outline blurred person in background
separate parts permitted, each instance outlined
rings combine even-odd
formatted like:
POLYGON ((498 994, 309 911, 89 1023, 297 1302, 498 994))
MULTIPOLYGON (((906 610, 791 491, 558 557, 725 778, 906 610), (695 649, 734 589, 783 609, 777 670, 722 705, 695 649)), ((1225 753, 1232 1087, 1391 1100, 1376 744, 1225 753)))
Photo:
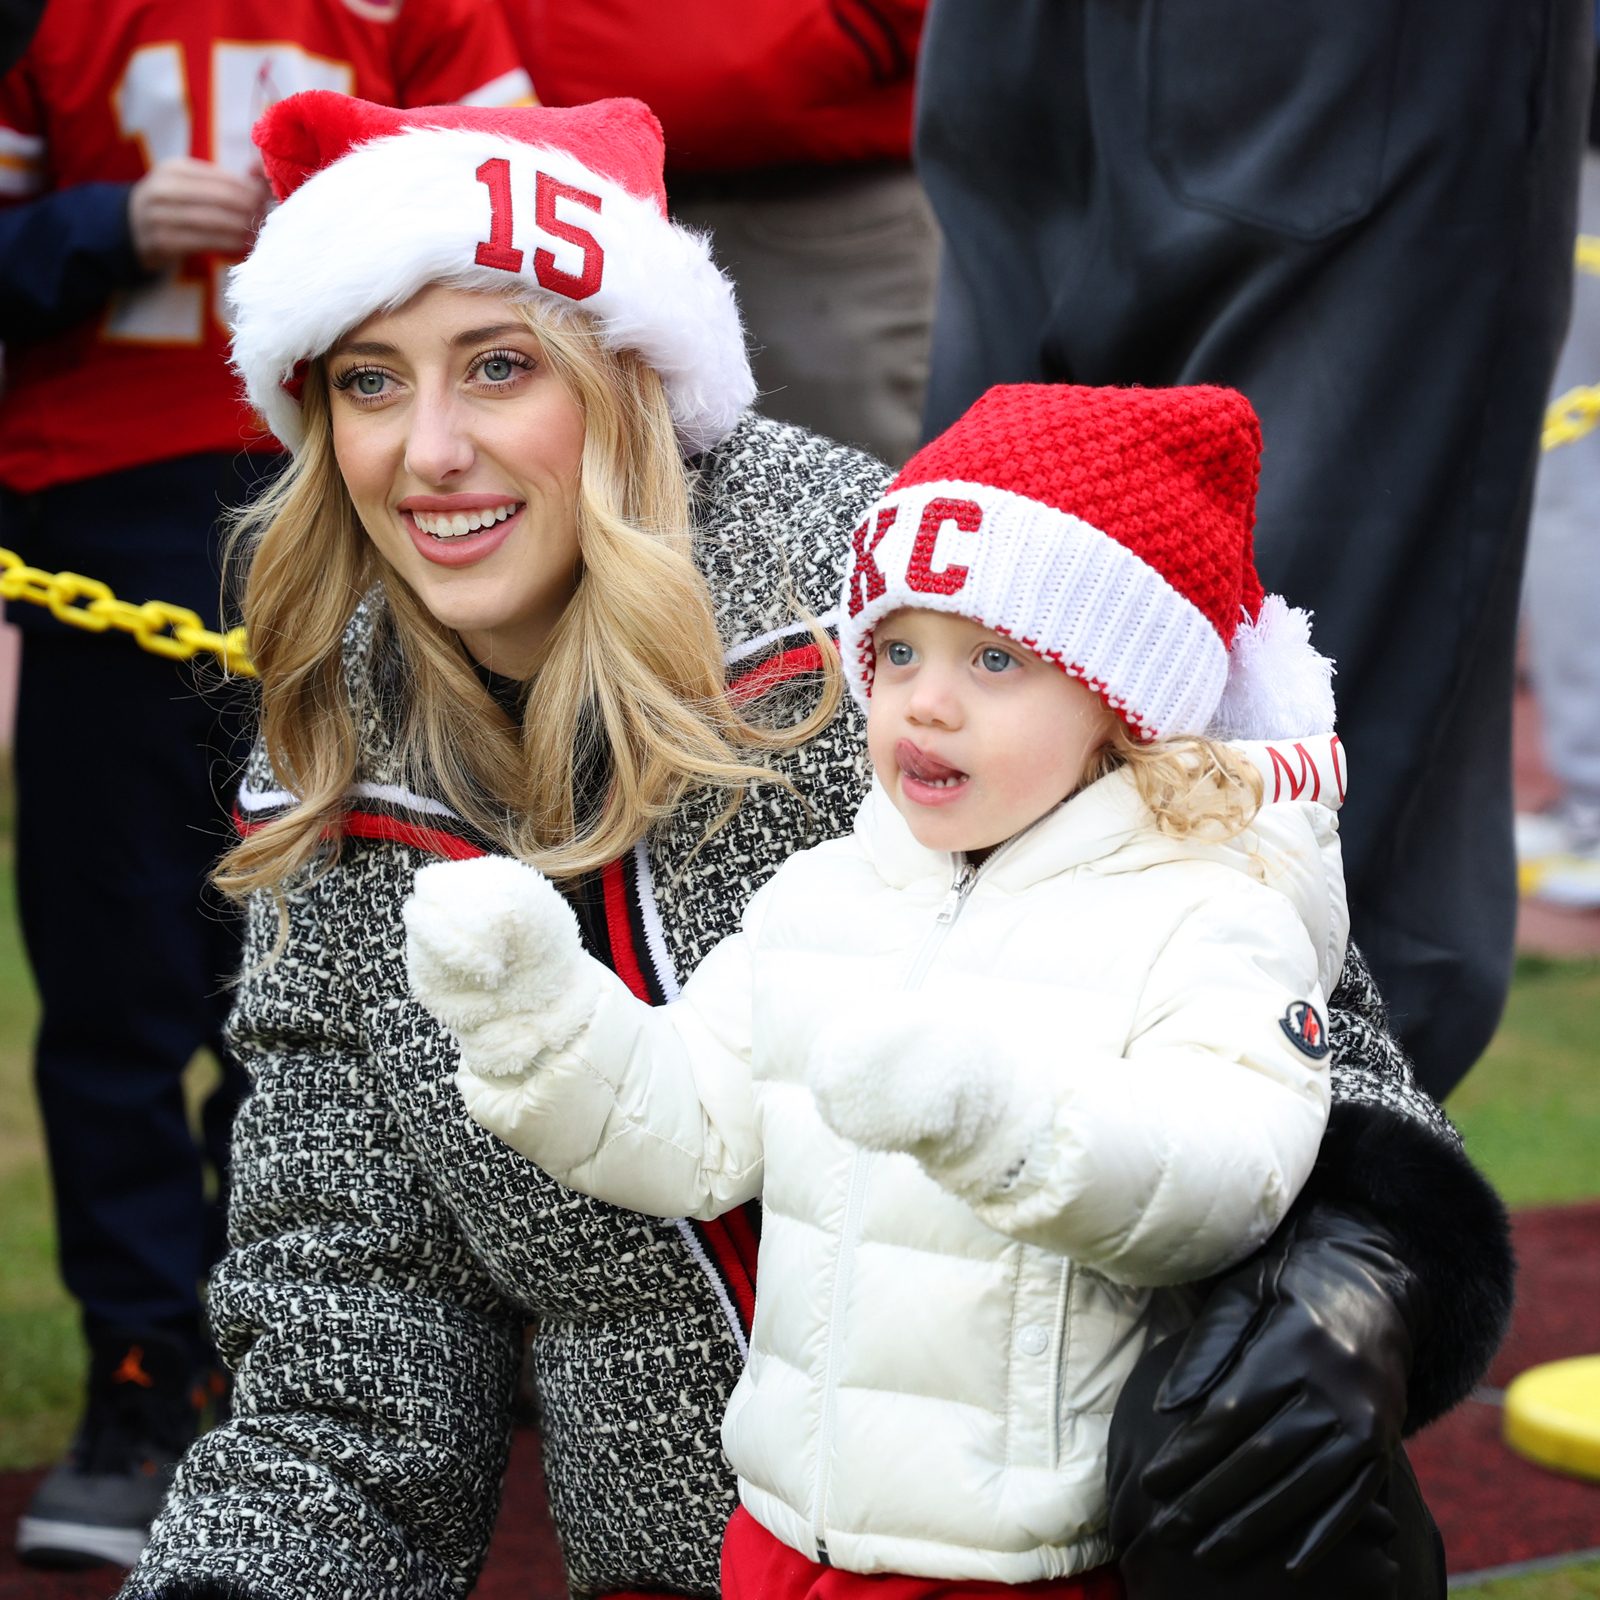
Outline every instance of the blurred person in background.
MULTIPOLYGON (((247 251, 267 200, 249 128, 270 104, 302 88, 329 87, 401 104, 526 102, 532 90, 492 0, 214 0, 50 0, 26 51, 0 83, 0 326, 8 372, 0 413, 0 538, 36 567, 87 574, 133 602, 154 598, 217 617, 221 515, 275 467, 277 446, 237 396, 219 295, 227 263, 247 251)), ((24 639, 16 738, 18 892, 25 943, 41 998, 35 1072, 50 1161, 62 1279, 82 1309, 90 1365, 84 1414, 67 1456, 45 1479, 17 1527, 18 1554, 40 1564, 132 1563, 182 1450, 197 1429, 212 1359, 202 1325, 201 1286, 223 1243, 223 1178, 230 1124, 244 1078, 220 1039, 240 950, 236 916, 202 894, 205 876, 222 845, 249 705, 236 682, 206 689, 174 662, 62 625, 40 607, 11 607, 24 639), (186 1065, 209 1046, 222 1071, 191 1132, 182 1083, 186 1065)))
POLYGON ((1511 842, 1510 711, 1517 600, 1542 413, 1568 313, 1579 158, 1592 69, 1591 0, 1466 7, 1444 0, 1351 7, 1342 0, 1201 0, 1181 6, 1150 0, 1018 1, 998 13, 974 0, 932 0, 923 46, 915 155, 945 238, 925 427, 936 433, 990 384, 1044 379, 1093 384, 1223 383, 1245 391, 1261 416, 1265 442, 1257 533, 1263 581, 1286 596, 1314 596, 1320 643, 1339 663, 1340 734, 1361 777, 1341 825, 1354 927, 1422 1083, 1441 1099, 1475 1062, 1497 1024, 1511 973, 1517 883, 1511 842))
MULTIPOLYGON (((1543 454, 1536 486, 1523 599, 1526 658, 1542 725, 1544 762, 1560 787, 1553 806, 1516 817, 1517 852, 1527 891, 1542 902, 1580 911, 1600 911, 1600 630, 1600 432, 1593 432, 1543 454)), ((1556 399, 1578 386, 1600 384, 1600 278, 1592 268, 1576 275, 1572 320, 1551 393, 1556 399)), ((1584 155, 1579 208, 1580 227, 1585 234, 1600 234, 1600 98, 1591 101, 1588 148, 1584 155)))
POLYGON ((865 449, 894 466, 904 462, 918 441, 937 268, 937 230, 910 161, 913 80, 926 0, 632 0, 554 4, 549 0, 501 0, 543 104, 570 105, 614 95, 634 95, 650 105, 666 131, 668 189, 676 219, 713 235, 715 256, 738 286, 763 413, 865 449))

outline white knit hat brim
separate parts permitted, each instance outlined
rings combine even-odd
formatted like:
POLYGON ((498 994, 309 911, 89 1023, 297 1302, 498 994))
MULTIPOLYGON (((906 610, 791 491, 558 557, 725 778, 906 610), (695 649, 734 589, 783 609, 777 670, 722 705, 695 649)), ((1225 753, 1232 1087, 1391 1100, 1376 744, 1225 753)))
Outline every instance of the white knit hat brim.
POLYGON ((922 608, 967 616, 1027 647, 1093 688, 1144 739, 1204 731, 1210 723, 1228 680, 1228 651, 1207 617, 1143 560, 1100 530, 1076 517, 1013 492, 971 481, 920 482, 885 496, 871 511, 858 544, 883 581, 881 590, 854 550, 843 591, 840 645, 847 681, 858 704, 867 707, 874 667, 872 628, 900 608, 922 608), (976 503, 982 526, 969 530, 940 512, 939 501, 976 503), (929 527, 921 562, 913 569, 913 556, 926 519, 929 527), (959 587, 947 587, 964 567, 959 587))
POLYGON ((377 312, 395 309, 435 282, 530 301, 547 298, 592 315, 608 347, 637 351, 663 379, 680 444, 687 455, 712 447, 726 437, 756 395, 733 289, 712 260, 707 242, 564 151, 468 130, 423 127, 369 142, 312 176, 266 218, 250 256, 230 271, 228 297, 234 330, 233 359, 250 399, 276 436, 293 450, 302 442, 300 407, 284 386, 302 363, 328 351, 340 337, 377 312), (597 198, 599 207, 557 199, 557 220, 589 235, 603 255, 598 289, 578 301, 540 284, 539 265, 577 279, 586 267, 586 246, 540 229, 535 206, 536 172, 597 198), (474 176, 484 161, 498 157, 508 162, 512 228, 509 244, 523 257, 518 272, 476 264, 477 246, 490 240, 491 192, 474 176))

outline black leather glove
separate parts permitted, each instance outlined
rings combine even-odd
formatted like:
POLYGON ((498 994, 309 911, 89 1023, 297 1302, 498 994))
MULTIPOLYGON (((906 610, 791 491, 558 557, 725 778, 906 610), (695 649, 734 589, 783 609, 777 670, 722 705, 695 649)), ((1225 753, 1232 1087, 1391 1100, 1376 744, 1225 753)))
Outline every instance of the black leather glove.
POLYGON ((1156 1510, 1147 1534, 1160 1543, 1183 1546, 1208 1566, 1224 1566, 1288 1541, 1291 1573, 1310 1565, 1354 1525, 1383 1479, 1400 1440, 1414 1343, 1425 1334, 1422 1292, 1387 1231, 1359 1209, 1318 1201, 1287 1221, 1258 1253, 1216 1281, 1155 1399, 1158 1412, 1200 1404, 1146 1466, 1140 1483, 1156 1510))

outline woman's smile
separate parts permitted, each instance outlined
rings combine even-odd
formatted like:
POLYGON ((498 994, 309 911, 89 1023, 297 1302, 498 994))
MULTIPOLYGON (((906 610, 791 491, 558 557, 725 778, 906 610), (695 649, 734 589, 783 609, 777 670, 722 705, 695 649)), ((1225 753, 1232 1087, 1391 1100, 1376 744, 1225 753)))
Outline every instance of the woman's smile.
POLYGON ((527 502, 480 494, 455 496, 408 496, 398 508, 412 536, 414 546, 424 559, 443 567, 459 568, 471 566, 493 554, 514 534, 527 502))

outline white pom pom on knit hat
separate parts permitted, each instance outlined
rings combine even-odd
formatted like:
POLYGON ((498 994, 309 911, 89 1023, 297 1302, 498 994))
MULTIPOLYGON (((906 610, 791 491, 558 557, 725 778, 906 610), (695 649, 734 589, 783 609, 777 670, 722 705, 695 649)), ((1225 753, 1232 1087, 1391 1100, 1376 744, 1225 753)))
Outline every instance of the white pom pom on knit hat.
POLYGON ((660 125, 642 101, 616 98, 568 108, 453 106, 395 109, 328 91, 308 91, 285 98, 260 118, 252 132, 279 205, 266 218, 249 257, 230 271, 228 297, 233 327, 233 360, 253 405, 291 450, 302 443, 299 386, 306 364, 375 312, 395 309, 434 282, 578 308, 593 317, 608 348, 637 351, 662 377, 681 447, 690 455, 720 443, 755 397, 755 387, 732 287, 711 259, 706 239, 669 221, 663 181, 664 148, 660 125))
POLYGON ((953 425, 912 457, 855 530, 841 601, 840 643, 846 678, 858 703, 868 704, 875 667, 873 627, 900 608, 926 608, 967 616, 1027 647, 1094 689, 1141 739, 1203 733, 1222 738, 1266 740, 1333 730, 1332 663, 1311 645, 1309 615, 1263 593, 1253 560, 1254 509, 1261 448, 1259 423, 1246 397, 1225 387, 1115 388, 1036 384, 993 387, 953 425))

